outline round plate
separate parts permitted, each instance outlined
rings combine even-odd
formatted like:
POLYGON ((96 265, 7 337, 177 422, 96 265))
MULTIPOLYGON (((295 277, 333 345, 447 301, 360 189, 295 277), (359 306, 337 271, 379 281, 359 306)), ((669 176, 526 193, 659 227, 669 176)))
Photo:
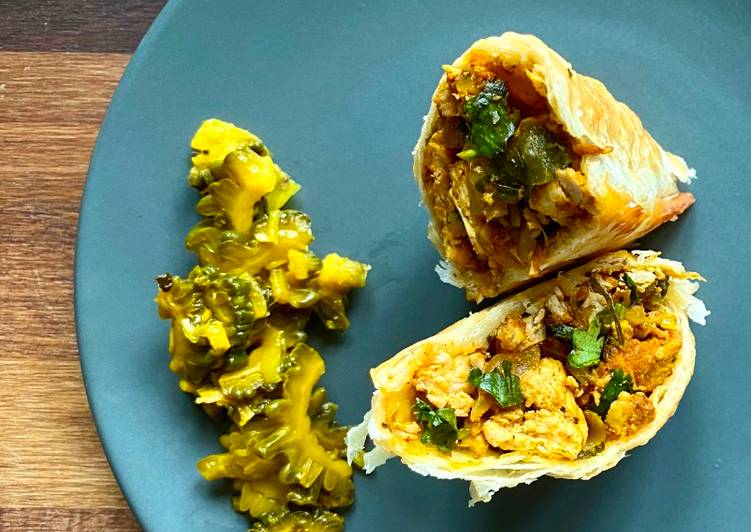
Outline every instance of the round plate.
POLYGON ((433 271, 438 256, 425 237, 427 218, 411 175, 411 153, 443 64, 450 62, 478 38, 511 30, 536 34, 571 62, 576 70, 601 79, 617 98, 629 103, 662 146, 684 156, 700 177, 690 188, 698 202, 677 222, 663 227, 642 242, 704 274, 709 281, 700 293, 713 313, 706 328, 697 328, 697 371, 677 414, 653 440, 615 468, 588 482, 546 479, 497 494, 491 503, 467 509, 467 483, 422 478, 394 460, 369 477, 356 475, 357 503, 346 515, 349 531, 396 530, 586 529, 707 530, 718 525, 743 528, 751 521, 747 479, 751 474, 746 445, 751 439, 747 349, 749 287, 748 142, 750 67, 749 6, 742 2, 674 5, 634 0, 604 12, 600 2, 492 2, 477 0, 462 7, 453 1, 423 2, 170 2, 146 36, 114 96, 93 155, 82 209, 76 266, 76 308, 82 364, 91 405, 105 450, 125 495, 143 526, 150 531, 244 530, 248 520, 231 509, 227 484, 203 481, 195 467, 197 459, 219 450, 219 429, 177 387, 177 378, 168 370, 167 323, 156 318, 154 276, 164 271, 185 274, 195 260, 183 247, 184 236, 195 221, 196 194, 186 184, 190 137, 203 119, 218 116, 260 134, 281 166, 304 186, 296 204, 312 215, 318 254, 334 251, 373 264, 367 287, 353 297, 350 329, 341 335, 315 334, 311 342, 323 352, 329 370, 322 380, 340 406, 339 420, 356 424, 368 408, 372 387, 367 370, 402 348, 441 329, 474 309, 457 289, 440 283, 433 271))

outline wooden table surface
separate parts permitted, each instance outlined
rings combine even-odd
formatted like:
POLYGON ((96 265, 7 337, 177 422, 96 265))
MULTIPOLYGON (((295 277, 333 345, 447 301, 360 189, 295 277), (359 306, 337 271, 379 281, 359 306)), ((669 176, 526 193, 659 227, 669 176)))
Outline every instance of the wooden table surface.
POLYGON ((86 399, 79 365, 73 310, 73 262, 79 206, 92 147, 112 93, 136 45, 165 2, 161 0, 78 0, 72 1, 0 0, 0 310, 0 524, 0 530, 93 530, 122 531, 140 529, 114 480, 100 445, 86 399))

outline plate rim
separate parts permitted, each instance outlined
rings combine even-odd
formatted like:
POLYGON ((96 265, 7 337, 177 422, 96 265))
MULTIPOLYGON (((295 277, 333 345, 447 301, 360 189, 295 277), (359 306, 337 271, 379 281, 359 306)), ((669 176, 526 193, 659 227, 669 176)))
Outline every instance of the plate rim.
POLYGON ((73 279, 73 301, 75 329, 79 363, 86 398, 97 437, 115 481, 138 524, 146 531, 146 511, 138 507, 130 493, 131 488, 126 481, 114 457, 115 452, 101 422, 105 414, 99 409, 97 396, 91 388, 91 381, 95 379, 88 362, 93 347, 88 345, 83 332, 83 313, 79 287, 83 282, 83 274, 80 257, 84 249, 88 247, 81 239, 81 234, 89 226, 91 216, 85 214, 89 210, 91 195, 87 192, 100 164, 100 144, 110 127, 113 113, 113 109, 117 108, 134 75, 147 57, 152 42, 161 34, 165 26, 183 3, 183 0, 168 0, 151 24, 131 56, 113 92, 98 130, 89 161, 79 207, 74 250, 73 279))

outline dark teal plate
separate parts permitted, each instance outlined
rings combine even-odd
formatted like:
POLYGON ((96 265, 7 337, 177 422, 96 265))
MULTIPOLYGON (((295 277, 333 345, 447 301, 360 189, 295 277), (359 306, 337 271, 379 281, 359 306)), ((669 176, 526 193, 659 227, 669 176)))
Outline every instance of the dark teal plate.
POLYGON ((345 423, 356 423, 368 407, 371 390, 368 369, 413 342, 435 332, 473 309, 458 290, 440 282, 432 271, 438 256, 425 238, 427 218, 411 176, 411 152, 441 70, 476 39, 508 30, 534 33, 571 61, 577 71, 595 76, 632 107, 663 146, 684 156, 700 177, 690 188, 698 202, 679 222, 661 228, 643 242, 703 273, 709 281, 700 292, 712 312, 707 327, 697 329, 697 372, 676 415, 648 446, 636 450, 617 467, 588 482, 547 479, 497 494, 491 503, 467 509, 467 483, 422 478, 394 460, 370 477, 357 476, 357 503, 347 515, 348 530, 681 530, 747 529, 751 521, 749 443, 751 439, 751 405, 748 370, 750 281, 749 92, 751 85, 751 11, 747 2, 621 2, 617 8, 604 9, 599 2, 493 2, 477 0, 460 7, 460 2, 172 2, 166 7, 138 49, 112 101, 93 155, 82 209, 76 267, 76 308, 82 366, 99 433, 118 481, 143 526, 152 531, 216 531, 245 529, 247 520, 232 511, 226 484, 205 482, 195 469, 196 460, 218 450, 218 428, 181 392, 167 366, 167 324, 156 319, 154 275, 166 271, 185 274, 195 259, 183 249, 183 238, 195 220, 195 194, 186 184, 190 137, 203 118, 220 117, 257 132, 272 149, 279 164, 304 186, 297 203, 313 216, 317 252, 336 251, 373 264, 367 286, 354 297, 351 329, 340 336, 314 334, 313 343, 323 351, 329 370, 324 379, 345 423))

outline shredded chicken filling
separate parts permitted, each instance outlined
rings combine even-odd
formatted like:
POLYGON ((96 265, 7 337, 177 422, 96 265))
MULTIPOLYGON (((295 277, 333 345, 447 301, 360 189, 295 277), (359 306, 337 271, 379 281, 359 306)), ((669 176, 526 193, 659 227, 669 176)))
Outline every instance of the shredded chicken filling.
POLYGON ((545 99, 539 96, 525 75, 499 67, 492 59, 477 51, 469 60, 467 68, 446 67, 446 83, 441 86, 434 97, 438 113, 437 122, 424 150, 424 185, 434 217, 434 229, 441 240, 445 257, 462 270, 497 277, 509 268, 524 266, 534 271, 548 249, 566 228, 586 220, 593 208, 593 199, 587 190, 585 177, 580 173, 577 146, 551 114, 545 99))
POLYGON ((408 393, 402 392, 408 400, 423 401, 438 414, 429 427, 402 405, 400 415, 392 418, 391 428, 416 438, 422 429, 423 436, 446 419, 456 419, 453 427, 444 426, 440 437, 454 429, 452 440, 441 445, 450 446, 453 440, 458 449, 479 456, 495 453, 517 452, 546 458, 574 460, 597 454, 609 443, 634 436, 655 418, 655 407, 650 398, 653 392, 671 376, 682 344, 680 328, 664 302, 670 279, 661 272, 610 271, 595 274, 577 286, 559 285, 548 295, 525 306, 525 310, 508 316, 488 342, 487 348, 461 354, 442 352, 426 353, 424 362, 414 374, 408 393))

